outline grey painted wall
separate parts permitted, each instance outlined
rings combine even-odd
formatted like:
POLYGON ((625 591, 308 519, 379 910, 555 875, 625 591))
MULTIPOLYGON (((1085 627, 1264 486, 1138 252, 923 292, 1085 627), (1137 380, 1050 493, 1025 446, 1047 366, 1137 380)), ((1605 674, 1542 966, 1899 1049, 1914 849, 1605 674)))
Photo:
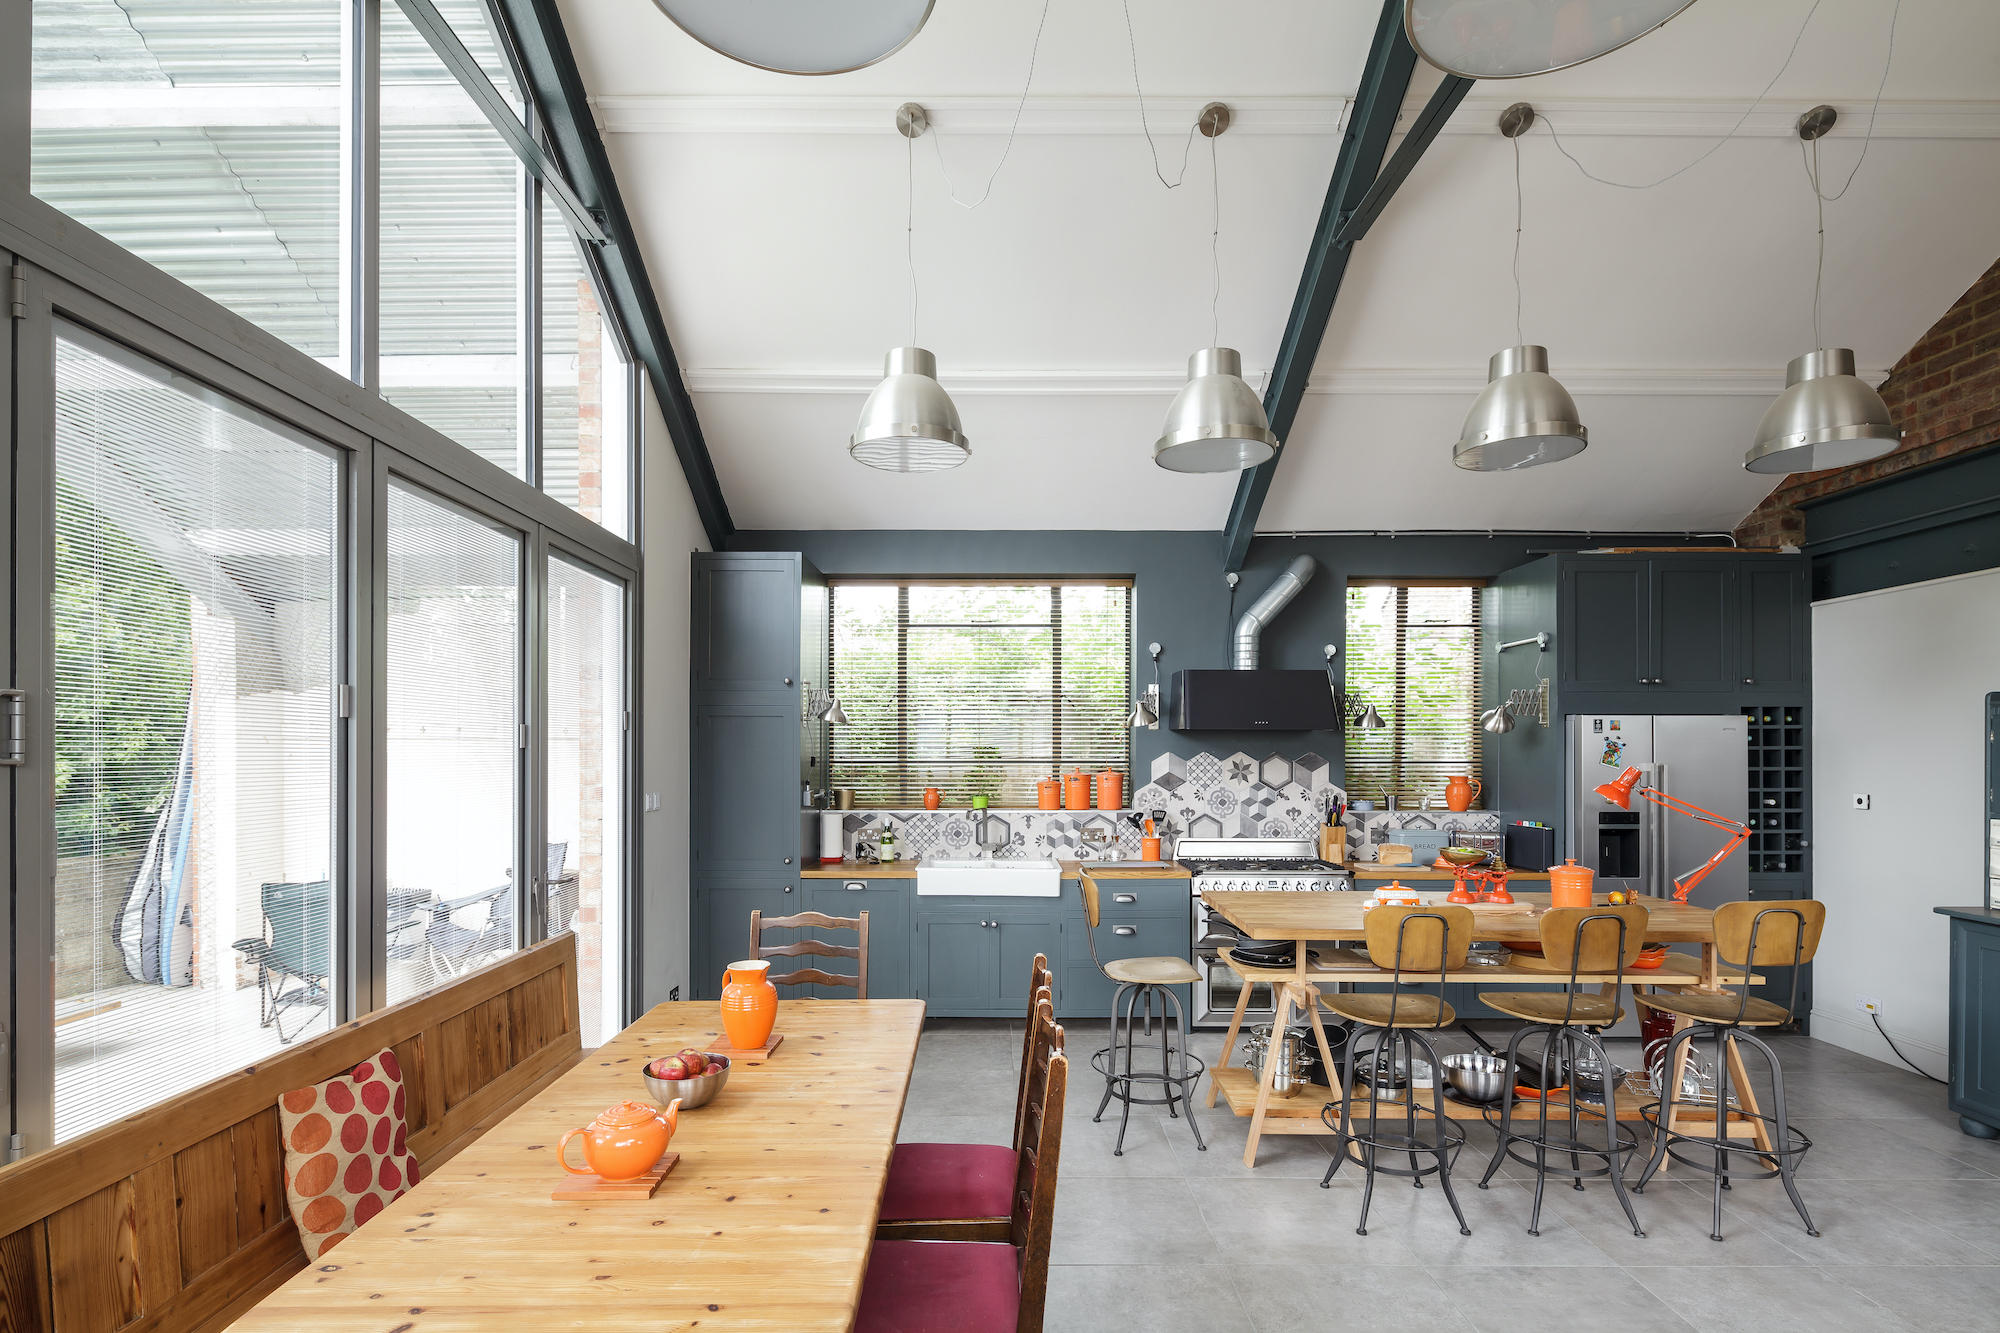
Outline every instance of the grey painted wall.
MULTIPOLYGON (((844 531, 745 531, 733 535, 730 550, 800 550, 828 576, 1001 575, 1131 576, 1134 580, 1134 680, 1142 686, 1152 678, 1145 645, 1158 640, 1163 693, 1173 670, 1226 667, 1232 618, 1216 533, 1172 531, 844 531)), ((1362 577, 1489 577, 1535 558, 1539 551, 1619 544, 1676 545, 1680 539, 1593 534, 1586 543, 1572 533, 1538 536, 1258 537, 1251 547, 1235 603, 1238 614, 1299 554, 1311 554, 1321 565, 1313 580, 1265 631, 1262 664, 1272 668, 1309 669, 1323 667, 1322 644, 1344 644, 1345 581, 1362 577)), ((1338 733, 1175 733, 1163 727, 1134 733, 1134 778, 1142 785, 1157 754, 1244 751, 1259 756, 1275 751, 1289 758, 1313 750, 1333 760, 1335 780, 1345 780, 1338 733)))

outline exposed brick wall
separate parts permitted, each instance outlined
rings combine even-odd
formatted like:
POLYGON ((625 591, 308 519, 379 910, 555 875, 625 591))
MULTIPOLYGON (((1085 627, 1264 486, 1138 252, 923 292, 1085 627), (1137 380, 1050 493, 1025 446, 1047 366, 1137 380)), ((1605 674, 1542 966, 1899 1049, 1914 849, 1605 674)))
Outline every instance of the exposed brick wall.
POLYGON ((1850 467, 1788 476, 1735 530, 1739 545, 1768 546, 1800 541, 1805 528, 1800 503, 2000 442, 2000 260, 1996 262, 1898 362, 1880 389, 1893 419, 1906 434, 1901 445, 1887 456, 1850 467))

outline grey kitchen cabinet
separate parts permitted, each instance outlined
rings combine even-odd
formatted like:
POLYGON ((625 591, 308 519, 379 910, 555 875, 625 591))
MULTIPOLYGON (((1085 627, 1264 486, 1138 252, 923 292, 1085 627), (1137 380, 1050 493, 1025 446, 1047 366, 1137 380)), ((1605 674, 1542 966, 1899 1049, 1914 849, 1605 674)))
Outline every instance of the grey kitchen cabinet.
MULTIPOLYGON (((1651 675, 1651 624, 1648 604, 1650 564, 1645 559, 1605 557, 1563 569, 1559 623, 1570 632, 1557 632, 1557 651, 1563 685, 1582 691, 1624 691, 1640 688, 1651 675)), ((1502 629, 1512 639, 1538 631, 1502 629)))
POLYGON ((2000 1138, 2000 912, 1981 907, 1940 907, 1933 910, 1950 917, 1949 1065, 1948 1106, 1960 1116, 1960 1129, 1978 1138, 2000 1138))
MULTIPOLYGON (((719 999, 724 969, 734 962, 747 959, 751 912, 760 910, 768 917, 791 916, 804 908, 796 878, 767 875, 696 876, 691 885, 691 910, 696 929, 692 942, 690 999, 719 999)), ((786 944, 803 937, 804 931, 766 933, 765 944, 786 944)))
MULTIPOLYGON (((1095 935, 1096 958, 1103 963, 1126 958, 1171 956, 1186 958, 1190 951, 1190 913, 1186 909, 1174 914, 1114 916, 1108 910, 1102 913, 1095 935)), ((1066 1018, 1109 1019, 1119 985, 1103 975, 1092 959, 1087 919, 1081 912, 1066 916, 1063 925, 1064 947, 1059 1015, 1066 1018)), ((1193 1012, 1191 986, 1173 987, 1190 1019, 1193 1012)))
POLYGON ((693 872, 753 872, 796 875, 801 852, 801 800, 793 766, 798 748, 799 716, 789 701, 768 703, 695 703, 690 747, 691 851, 693 872))
POLYGON ((780 553, 698 553, 694 567, 691 690, 697 695, 730 694, 795 694, 801 677, 802 634, 810 628, 809 591, 817 586, 823 602, 824 580, 800 554, 780 553))
POLYGON ((1650 561, 1649 580, 1651 658, 1650 674, 1654 690, 1718 692, 1732 690, 1739 678, 1738 569, 1742 558, 1707 559, 1676 557, 1650 561))
MULTIPOLYGON (((867 880, 836 880, 814 879, 803 881, 806 894, 805 909, 836 918, 856 918, 864 910, 869 915, 869 998, 912 998, 915 994, 911 972, 913 929, 911 906, 915 882, 905 879, 867 880)), ((854 975, 858 967, 854 959, 822 957, 801 957, 797 963, 840 975, 854 975)), ((841 929, 809 931, 831 944, 851 946, 855 941, 854 931, 841 929)), ((856 992, 846 987, 814 985, 811 993, 825 998, 852 998, 856 992)))
POLYGON ((1771 691, 1805 691, 1807 687, 1807 656, 1806 645, 1809 602, 1808 570, 1803 563, 1765 558, 1745 559, 1741 579, 1740 677, 1742 686, 1771 691))
POLYGON ((916 944, 919 973, 918 997, 924 999, 930 1016, 1011 1017, 1026 1013, 1031 963, 1038 952, 1053 960, 1060 958, 1061 924, 1054 900, 1034 900, 1042 905, 1023 907, 1020 900, 953 899, 947 908, 920 904, 916 944))

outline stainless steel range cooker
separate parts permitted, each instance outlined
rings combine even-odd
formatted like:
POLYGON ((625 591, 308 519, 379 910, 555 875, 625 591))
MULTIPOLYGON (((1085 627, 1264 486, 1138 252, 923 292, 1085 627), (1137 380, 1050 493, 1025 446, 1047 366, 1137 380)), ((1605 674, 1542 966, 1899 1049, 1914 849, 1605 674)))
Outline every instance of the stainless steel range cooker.
MULTIPOLYGON (((1197 1026, 1227 1026, 1240 995, 1238 978, 1217 955, 1217 949, 1234 945, 1241 936, 1231 924, 1208 910, 1201 897, 1203 892, 1244 890, 1298 892, 1349 891, 1354 885, 1344 867, 1317 859, 1314 839, 1243 838, 1208 840, 1184 839, 1177 844, 1174 858, 1192 872, 1192 923, 1194 956, 1202 978, 1195 986, 1193 1023, 1197 1026)), ((1268 987, 1257 986, 1245 1019, 1269 1023, 1273 1008, 1268 987)))

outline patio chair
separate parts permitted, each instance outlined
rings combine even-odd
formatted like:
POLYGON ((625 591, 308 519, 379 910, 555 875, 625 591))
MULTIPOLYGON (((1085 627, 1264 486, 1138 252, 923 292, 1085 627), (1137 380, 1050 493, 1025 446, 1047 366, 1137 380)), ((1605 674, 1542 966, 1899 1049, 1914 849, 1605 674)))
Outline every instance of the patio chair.
POLYGON ((266 936, 241 938, 231 946, 257 966, 260 1006, 260 1027, 276 1027, 282 1044, 290 1044, 307 1025, 303 1022, 287 1034, 283 1017, 293 1009, 326 1010, 331 999, 327 984, 330 973, 331 881, 323 881, 264 883, 260 890, 266 936))
POLYGON ((571 928, 579 903, 579 877, 575 871, 564 872, 568 842, 547 843, 546 894, 548 917, 547 934, 551 937, 571 928))
POLYGON ((510 882, 463 897, 422 904, 418 910, 429 915, 424 930, 425 945, 438 978, 456 976, 484 963, 490 956, 512 950, 515 943, 515 923, 513 917, 514 885, 510 882), (474 926, 461 925, 453 918, 463 910, 483 905, 484 914, 474 926))

